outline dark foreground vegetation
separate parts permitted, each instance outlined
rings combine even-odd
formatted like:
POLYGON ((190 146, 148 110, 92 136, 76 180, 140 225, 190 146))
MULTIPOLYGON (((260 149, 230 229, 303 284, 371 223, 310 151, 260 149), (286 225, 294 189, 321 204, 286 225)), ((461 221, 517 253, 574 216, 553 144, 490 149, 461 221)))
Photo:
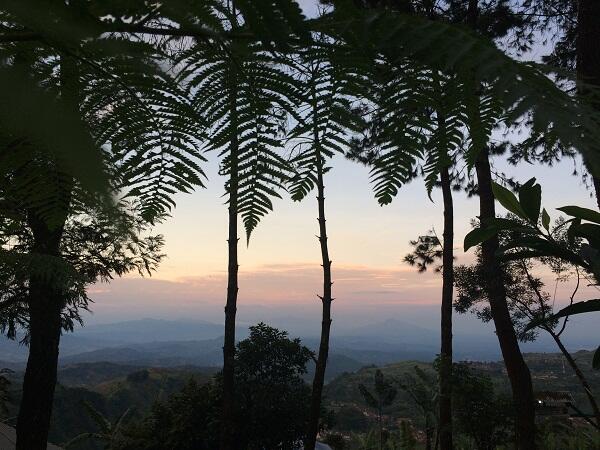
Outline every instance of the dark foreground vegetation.
MULTIPOLYGON (((442 189, 444 224, 442 232, 417 237, 407 261, 423 271, 437 263, 442 276, 440 350, 434 376, 420 369, 400 382, 386 380, 383 372, 374 374, 375 386, 359 390, 377 416, 378 446, 413 446, 412 428, 405 423, 392 440, 383 425, 383 412, 402 391, 408 392, 423 412, 425 445, 447 450, 461 446, 465 435, 483 449, 512 442, 517 449, 528 450, 550 445, 540 441, 545 426, 536 420, 537 400, 531 370, 519 344, 543 332, 551 336, 585 394, 590 414, 580 414, 588 427, 600 428, 600 412, 589 376, 561 341, 570 316, 600 310, 599 299, 577 300, 578 285, 600 282, 600 212, 572 204, 560 208, 561 217, 543 207, 541 185, 496 172, 494 160, 506 159, 512 164, 551 164, 570 157, 581 170, 575 174, 588 185, 600 208, 600 2, 593 0, 467 0, 321 1, 322 13, 308 19, 294 0, 120 0, 5 0, 0 6, 0 328, 11 339, 21 336, 29 351, 16 422, 17 450, 44 450, 52 421, 61 335, 82 322, 81 312, 91 308, 87 287, 132 272, 151 275, 163 259, 163 237, 152 233, 154 225, 169 218, 176 195, 204 187, 207 158, 217 158, 224 181, 227 221, 227 266, 222 370, 211 385, 190 384, 131 428, 133 448, 143 448, 146 434, 162 433, 161 448, 289 448, 301 441, 307 450, 314 450, 319 433, 330 425, 323 401, 333 315, 335 269, 328 242, 327 214, 337 206, 327 203, 326 179, 337 158, 347 157, 369 167, 376 201, 389 205, 406 183, 422 177, 428 194, 442 189), (236 317, 239 288, 239 229, 243 226, 247 243, 261 220, 285 192, 299 202, 314 191, 322 281, 318 296, 323 308, 318 349, 314 355, 276 331, 259 326, 250 342, 236 340, 236 317), (472 311, 494 324, 511 397, 497 398, 488 379, 453 364, 452 313, 472 311), (465 190, 479 199, 474 230, 465 237, 464 251, 475 248, 476 260, 472 266, 454 267, 454 191, 465 190), (492 423, 485 440, 465 431, 461 410, 476 387, 498 406, 481 424, 492 423), (575 286, 571 297, 555 299, 538 275, 549 270, 562 280, 570 279, 575 286), (542 63, 525 61, 527 51, 546 43, 550 48, 542 63), (314 358, 315 368, 308 386, 303 380, 306 362, 314 358), (265 345, 284 345, 286 352, 255 353, 265 345), (274 415, 273 402, 286 410, 274 415)), ((87 410, 101 425, 99 438, 109 442, 127 421, 128 410, 107 422, 88 404, 72 408, 79 417, 87 410)))
MULTIPOLYGON (((94 363, 68 366, 60 370, 49 439, 74 450, 115 449, 190 449, 214 448, 219 422, 221 376, 215 369, 201 368, 133 368, 116 364, 94 363), (99 375, 94 379, 87 378, 90 371, 99 375)), ((338 376, 325 386, 321 437, 335 449, 378 449, 381 442, 384 449, 417 449, 434 447, 439 435, 439 422, 436 416, 438 405, 436 387, 439 376, 439 364, 407 361, 380 367, 372 366, 338 376)), ((250 337, 238 345, 239 380, 240 418, 244 425, 237 438, 241 448, 276 448, 283 443, 292 449, 302 438, 306 424, 310 390, 306 370, 310 351, 278 330, 261 324, 251 329, 250 337)), ((456 449, 490 449, 514 444, 510 388, 502 362, 472 362, 455 364, 453 425, 456 431, 456 449)), ((573 405, 568 414, 546 415, 538 408, 540 447, 549 449, 592 448, 598 444, 593 427, 577 414, 592 412, 575 375, 566 370, 566 363, 562 354, 525 354, 536 391, 570 392, 573 397, 573 405)), ((9 375, 5 413, 10 424, 18 407, 22 375, 17 373, 9 375)), ((595 392, 600 386, 600 374, 592 369, 592 352, 581 351, 574 354, 595 392)))

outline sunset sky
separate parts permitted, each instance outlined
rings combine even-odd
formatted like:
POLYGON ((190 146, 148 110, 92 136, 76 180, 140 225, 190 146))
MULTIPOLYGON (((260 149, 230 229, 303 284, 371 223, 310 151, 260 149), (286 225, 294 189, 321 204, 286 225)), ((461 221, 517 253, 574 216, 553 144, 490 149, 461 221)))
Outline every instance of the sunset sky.
MULTIPOLYGON (((333 263, 335 310, 375 320, 406 308, 439 303, 440 276, 434 273, 420 274, 401 261, 409 249, 408 241, 432 228, 441 234, 442 210, 439 191, 433 193, 433 202, 428 199, 423 183, 419 180, 405 187, 391 205, 381 208, 374 199, 369 182, 367 168, 337 157, 325 181, 330 252, 333 263)), ((207 166, 207 188, 188 195, 180 195, 172 218, 156 229, 166 237, 166 259, 151 279, 130 276, 107 285, 96 285, 89 291, 96 302, 90 322, 103 322, 140 317, 191 318, 217 320, 221 318, 226 286, 227 212, 223 197, 223 179, 217 175, 215 162, 207 166)), ((319 313, 319 305, 315 295, 320 291, 320 253, 317 239, 316 202, 313 194, 300 203, 295 203, 285 196, 275 204, 275 211, 265 218, 252 236, 249 247, 240 240, 240 320, 247 313, 256 312, 259 305, 285 313, 319 313)), ((551 168, 523 165, 513 173, 522 182, 535 175, 543 187, 543 202, 555 219, 559 214, 553 208, 569 204, 594 205, 579 177, 571 175, 574 167, 570 161, 551 168)), ((470 261, 473 256, 462 252, 462 239, 470 228, 470 220, 477 215, 477 199, 467 199, 463 193, 457 193, 455 202, 456 226, 455 246, 458 263, 470 261)), ((508 168, 500 159, 496 164, 499 169, 508 168)))
MULTIPOLYGON (((385 207, 378 206, 372 192, 367 168, 338 157, 333 162, 333 169, 326 176, 326 203, 328 231, 334 281, 334 313, 350 323, 371 322, 391 317, 426 322, 435 320, 440 294, 441 276, 431 273, 421 275, 401 261, 409 249, 408 241, 433 228, 442 235, 442 208, 440 191, 433 192, 433 202, 428 198, 422 181, 418 180, 403 188, 392 204, 385 207)), ((145 317, 185 318, 221 321, 225 297, 227 257, 227 212, 223 196, 223 179, 217 175, 216 154, 208 154, 210 161, 205 167, 208 178, 206 188, 189 195, 180 195, 171 219, 155 229, 165 236, 167 258, 151 279, 129 276, 107 285, 98 285, 91 288, 94 314, 87 322, 93 323, 145 317)), ((293 203, 284 192, 283 199, 275 203, 275 210, 260 223, 248 246, 240 239, 240 266, 239 320, 248 322, 285 315, 289 317, 317 317, 321 307, 315 295, 320 292, 320 253, 317 239, 316 200, 312 194, 300 203, 293 203)), ((570 204, 595 207, 579 176, 571 176, 575 165, 569 160, 551 168, 523 164, 515 170, 498 157, 494 163, 499 171, 505 170, 522 182, 536 175, 543 188, 543 203, 554 219, 559 215, 553 208, 570 204)), ((477 199, 467 199, 463 193, 457 193, 455 200, 455 244, 458 263, 471 261, 472 255, 463 254, 462 241, 477 213, 477 199)), ((308 15, 315 11, 313 2, 307 0, 302 3, 308 15)), ((559 298, 566 298, 567 285, 559 289, 559 298)), ((590 293, 582 289, 581 298, 590 293)))

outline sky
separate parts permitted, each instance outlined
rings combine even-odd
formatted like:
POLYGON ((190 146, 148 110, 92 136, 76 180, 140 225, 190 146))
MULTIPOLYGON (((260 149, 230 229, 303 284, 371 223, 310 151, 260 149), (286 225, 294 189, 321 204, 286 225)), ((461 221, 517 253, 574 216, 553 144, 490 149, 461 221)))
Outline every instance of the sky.
MULTIPOLYGON (((369 169, 336 156, 332 169, 326 176, 326 211, 333 276, 334 318, 342 328, 394 318, 434 327, 437 320, 442 278, 436 273, 420 274, 403 262, 411 240, 433 228, 441 236, 443 213, 440 191, 435 191, 429 200, 422 180, 413 182, 402 189, 391 205, 380 207, 375 200, 369 180, 369 169)), ((224 179, 217 174, 216 155, 210 155, 211 161, 204 167, 208 177, 205 188, 188 195, 178 195, 172 217, 153 231, 165 236, 167 257, 151 278, 129 275, 112 283, 92 286, 89 292, 95 303, 92 307, 94 313, 85 320, 93 324, 140 318, 195 319, 222 322, 226 288, 227 248, 227 212, 223 195, 224 179)), ((321 272, 316 200, 313 194, 296 204, 285 193, 282 199, 275 202, 274 211, 262 220, 248 244, 241 238, 239 247, 240 279, 238 319, 242 324, 262 320, 315 320, 320 313, 321 272)), ((552 167, 535 166, 524 163, 517 168, 509 167, 500 157, 493 161, 497 169, 507 171, 522 183, 534 175, 543 187, 543 203, 554 219, 559 215, 553 208, 571 204, 594 207, 594 203, 579 176, 573 176, 574 162, 566 161, 552 167)), ((462 192, 455 195, 455 250, 459 264, 472 261, 473 256, 462 252, 462 241, 477 213, 477 199, 468 199, 462 192)), ((560 284, 558 291, 558 303, 567 298, 570 285, 560 284)), ((315 9, 311 1, 300 2, 309 14, 315 9)), ((593 293, 587 288, 580 291, 580 300, 593 293)), ((466 327, 477 327, 474 319, 466 322, 466 327)))

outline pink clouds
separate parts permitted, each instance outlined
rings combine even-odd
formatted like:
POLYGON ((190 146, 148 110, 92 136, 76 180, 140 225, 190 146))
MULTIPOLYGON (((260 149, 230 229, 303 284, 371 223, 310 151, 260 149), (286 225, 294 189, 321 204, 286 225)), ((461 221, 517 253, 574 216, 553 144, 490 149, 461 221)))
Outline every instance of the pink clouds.
MULTIPOLYGON (((104 320, 126 317, 189 317, 211 317, 211 320, 220 320, 225 297, 226 274, 223 270, 195 277, 184 277, 173 280, 150 278, 129 277, 113 281, 110 285, 97 285, 90 288, 89 293, 94 302, 95 319, 104 320)), ((343 314, 360 311, 360 314, 380 314, 383 309, 426 306, 433 307, 438 304, 441 285, 441 275, 431 272, 420 274, 411 267, 382 268, 354 265, 337 265, 333 263, 335 312, 343 314)), ((317 295, 321 290, 321 267, 317 264, 303 263, 291 264, 272 264, 240 268, 239 310, 245 312, 262 307, 278 311, 282 314, 318 313, 320 306, 317 295)), ((570 294, 570 284, 560 283, 558 287, 557 303, 564 303, 570 294)), ((582 298, 591 293, 582 288, 577 298, 582 298)), ((549 287, 553 284, 550 277, 547 281, 549 287)))
MULTIPOLYGON (((223 304, 226 284, 226 272, 217 272, 196 277, 186 277, 171 281, 152 278, 126 278, 114 281, 109 285, 95 285, 89 290, 90 295, 96 302, 94 309, 98 311, 116 308, 142 308, 146 311, 154 309, 179 308, 183 311, 194 306, 223 304)), ((439 287, 439 276, 435 274, 417 274, 413 269, 380 269, 361 266, 337 266, 333 265, 334 281, 334 292, 338 305, 352 305, 365 302, 374 303, 436 303, 439 287)), ((301 263, 297 264, 273 264, 240 270, 240 304, 254 304, 285 305, 311 302, 321 290, 321 267, 316 264, 301 263)))

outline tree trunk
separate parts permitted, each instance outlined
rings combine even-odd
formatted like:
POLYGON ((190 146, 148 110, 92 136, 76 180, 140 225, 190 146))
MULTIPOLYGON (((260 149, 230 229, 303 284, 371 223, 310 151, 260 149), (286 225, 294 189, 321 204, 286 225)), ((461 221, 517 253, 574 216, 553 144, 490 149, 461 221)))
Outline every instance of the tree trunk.
MULTIPOLYGON (((585 95, 589 94, 590 92, 583 83, 585 83, 596 89, 600 89, 600 1, 596 0, 578 0, 578 10, 577 39, 576 43, 577 51, 577 58, 576 62, 577 70, 577 77, 580 82, 579 89, 580 94, 585 95)), ((600 174, 595 174, 591 173, 598 207, 600 210, 600 174)), ((600 111, 600 94, 596 93, 593 98, 592 104, 595 109, 600 111)), ((600 144, 595 150, 600 151, 600 144)))
POLYGON ((225 328, 223 352, 223 398, 221 450, 233 450, 235 445, 235 384, 234 380, 235 372, 235 334, 238 286, 238 263, 237 246, 238 242, 237 231, 237 199, 234 200, 235 195, 231 196, 229 208, 228 259, 228 275, 227 296, 225 310, 225 328))
POLYGON ((329 343, 331 323, 332 284, 331 277, 331 262, 329 258, 325 212, 325 199, 324 194, 323 171, 324 162, 321 153, 317 149, 317 187, 318 193, 317 198, 319 215, 318 219, 319 227, 319 239, 321 250, 323 274, 323 295, 319 296, 322 303, 322 324, 319 350, 315 370, 312 389, 308 428, 305 444, 305 450, 314 450, 319 427, 319 423, 321 408, 321 400, 329 349, 329 343))
MULTIPOLYGON (((33 258, 32 271, 29 277, 28 307, 29 317, 29 355, 23 382, 21 402, 17 419, 16 433, 17 437, 16 450, 46 450, 56 382, 60 339, 62 328, 62 311, 66 304, 66 291, 71 280, 56 273, 61 271, 60 248, 66 221, 69 214, 73 192, 74 180, 65 173, 52 173, 52 178, 60 180, 60 208, 52 212, 54 216, 51 224, 37 211, 32 209, 27 212, 27 221, 33 236, 33 245, 30 253, 33 258), (59 267, 50 267, 53 263, 59 267)), ((61 84, 61 99, 66 106, 76 111, 79 109, 79 86, 77 64, 70 58, 61 56, 60 76, 61 84)), ((49 161, 40 164, 47 164, 51 174, 53 164, 49 161)))
POLYGON ((439 424, 440 433, 439 440, 441 450, 452 450, 453 446, 452 425, 452 408, 451 404, 452 386, 452 322, 454 273, 453 266, 454 262, 453 255, 453 201, 450 176, 448 166, 441 171, 441 180, 444 208, 443 255, 443 278, 441 310, 441 341, 440 364, 440 375, 439 424))
MULTIPOLYGON (((502 270, 496 258, 496 252, 499 246, 498 237, 493 237, 482 243, 481 254, 485 282, 496 332, 511 385, 516 411, 516 436, 517 448, 521 450, 528 450, 535 449, 535 410, 531 376, 528 368, 523 358, 512 322, 506 299, 505 287, 503 283, 502 270)), ((482 149, 476 163, 476 167, 480 204, 480 221, 483 226, 495 217, 495 202, 492 190, 492 184, 491 173, 487 149, 482 149)))
MULTIPOLYGON (((220 446, 221 450, 233 450, 236 446, 235 389, 235 334, 238 290, 238 221, 238 147, 237 136, 233 137, 231 145, 231 152, 229 188, 228 227, 228 275, 227 294, 225 310, 225 324, 223 354, 223 392, 221 438, 220 446)), ((237 101, 236 96, 232 96, 232 114, 235 115, 237 101)))
POLYGON ((383 431, 382 416, 383 414, 381 405, 379 405, 378 409, 378 413, 379 441, 379 450, 383 450, 383 431))
POLYGON ((432 428, 429 422, 429 419, 426 419, 425 424, 425 436, 426 434, 425 450, 432 450, 432 428))
MULTIPOLYGON (((56 381, 61 329, 61 313, 64 306, 64 283, 51 276, 39 273, 40 268, 36 267, 30 277, 28 301, 30 321, 29 328, 30 339, 28 360, 23 383, 23 392, 17 422, 17 450, 46 450, 56 381)), ((58 258, 64 225, 64 219, 60 226, 50 228, 45 221, 30 213, 28 220, 34 239, 32 256, 43 258, 58 258)))
POLYGON ((590 386, 582 371, 581 371, 576 362, 563 344, 559 336, 550 329, 547 330, 555 341, 560 350, 579 380, 587 396, 595 417, 598 427, 600 427, 600 410, 593 394, 590 386))

